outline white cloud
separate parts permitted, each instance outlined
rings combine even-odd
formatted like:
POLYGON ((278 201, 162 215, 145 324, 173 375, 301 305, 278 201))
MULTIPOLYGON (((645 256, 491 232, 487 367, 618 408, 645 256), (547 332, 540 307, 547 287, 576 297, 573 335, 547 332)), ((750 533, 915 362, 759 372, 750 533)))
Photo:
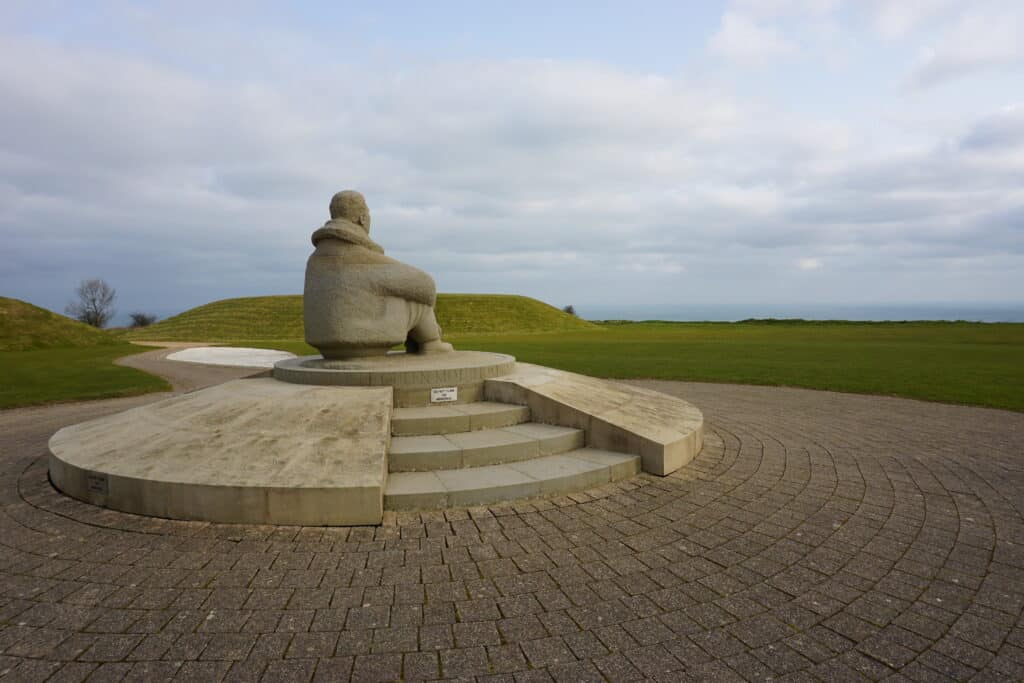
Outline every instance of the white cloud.
POLYGON ((981 150, 1011 150, 1024 146, 1024 104, 1018 103, 1004 106, 999 110, 978 120, 962 138, 959 143, 962 148, 981 150))
POLYGON ((738 12, 730 11, 723 14, 718 31, 710 38, 709 45, 711 52, 726 59, 748 65, 760 64, 767 60, 773 60, 790 56, 798 51, 796 45, 789 41, 776 29, 770 26, 760 24, 748 15, 738 12))
MULTIPOLYGON (((215 76, 148 58, 25 40, 0 40, 0 230, 0 292, 60 308, 81 277, 104 276, 119 288, 125 310, 165 302, 167 313, 228 295, 298 292, 311 231, 325 219, 328 199, 339 188, 354 187, 366 193, 374 216, 373 235, 391 254, 431 271, 445 291, 506 291, 574 304, 619 299, 662 301, 689 290, 708 297, 824 296, 845 291, 861 298, 887 283, 878 273, 898 253, 900 272, 953 257, 993 265, 975 278, 1000 292, 1013 291, 1023 269, 1020 106, 962 116, 949 140, 924 129, 908 151, 872 141, 879 119, 825 118, 750 96, 726 83, 631 71, 608 64, 552 60, 382 60, 356 64, 293 57, 307 65, 284 76, 264 69, 257 51, 249 75, 215 76), (820 271, 809 293, 801 270, 820 271), (853 272, 857 281, 829 280, 853 272)), ((761 48, 784 38, 753 22, 761 48)), ((942 290, 928 285, 925 295, 941 298, 942 290)), ((958 295, 966 281, 947 282, 958 295)))
POLYGON ((953 0, 877 0, 875 6, 873 20, 876 30, 884 37, 888 39, 896 39, 906 36, 949 9, 953 6, 953 0))
POLYGON ((818 16, 836 11, 842 5, 841 0, 735 0, 732 4, 735 9, 758 16, 803 15, 818 16))
POLYGON ((616 269, 645 276, 674 275, 684 272, 685 268, 684 264, 680 262, 680 256, 676 254, 650 253, 627 253, 623 259, 617 259, 613 265, 616 269))
POLYGON ((943 32, 936 36, 928 47, 924 48, 905 79, 910 88, 920 89, 936 86, 964 76, 989 69, 1008 68, 1024 64, 1024 4, 1017 4, 991 8, 986 6, 966 10, 943 32))

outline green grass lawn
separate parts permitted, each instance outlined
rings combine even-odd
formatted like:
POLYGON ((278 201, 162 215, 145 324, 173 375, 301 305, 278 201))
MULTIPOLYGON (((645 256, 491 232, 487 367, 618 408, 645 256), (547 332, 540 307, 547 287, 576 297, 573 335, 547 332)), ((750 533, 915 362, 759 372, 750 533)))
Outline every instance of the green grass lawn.
POLYGON ((162 379, 134 369, 113 365, 115 358, 151 350, 140 346, 120 343, 95 346, 53 348, 23 351, 0 351, 0 408, 41 404, 62 401, 107 398, 170 390, 169 384, 162 379))
POLYGON ((498 339, 466 336, 457 340, 459 348, 508 352, 525 361, 601 377, 646 378, 793 386, 849 392, 896 395, 921 399, 989 406, 1024 411, 1024 324, 928 323, 644 323, 606 325, 604 334, 512 335, 498 339))
POLYGON ((169 384, 162 379, 134 369, 112 365, 116 358, 149 350, 120 340, 117 332, 97 329, 19 300, 0 297, 0 408, 76 400, 114 397, 169 390, 169 384))
MULTIPOLYGON (((883 323, 783 321, 755 321, 739 323, 588 323, 535 300, 519 296, 440 294, 437 313, 448 339, 459 348, 506 352, 521 360, 601 377, 646 378, 793 386, 851 392, 894 395, 930 400, 1024 410, 1024 324, 945 323, 941 322, 883 323)), ((302 341, 301 296, 275 296, 225 300, 196 308, 150 327, 113 334, 92 330, 54 314, 10 304, 0 330, 0 366, 0 407, 63 400, 124 395, 168 388, 162 380, 110 364, 115 357, 145 350, 122 343, 125 338, 202 341, 285 350, 301 355, 316 353, 302 341), (61 335, 86 348, 19 350, 61 335)))
MULTIPOLYGON (((795 322, 768 321, 736 323, 635 323, 601 324, 599 329, 542 334, 452 335, 448 337, 458 348, 510 353, 520 360, 600 377, 662 379, 791 386, 859 393, 894 395, 928 400, 988 406, 1024 411, 1024 324, 992 324, 928 322, 899 323, 795 322)), ((298 339, 273 343, 253 342, 235 344, 283 349, 301 355, 316 352, 298 339)))

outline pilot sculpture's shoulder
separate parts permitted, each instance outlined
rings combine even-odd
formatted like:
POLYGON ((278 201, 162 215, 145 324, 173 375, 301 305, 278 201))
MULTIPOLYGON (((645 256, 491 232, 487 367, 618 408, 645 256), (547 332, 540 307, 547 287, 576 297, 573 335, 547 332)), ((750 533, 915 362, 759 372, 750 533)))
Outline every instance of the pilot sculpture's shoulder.
POLYGON ((324 240, 333 239, 363 247, 384 254, 383 248, 372 240, 361 226, 345 219, 331 219, 313 233, 311 238, 314 246, 324 240))

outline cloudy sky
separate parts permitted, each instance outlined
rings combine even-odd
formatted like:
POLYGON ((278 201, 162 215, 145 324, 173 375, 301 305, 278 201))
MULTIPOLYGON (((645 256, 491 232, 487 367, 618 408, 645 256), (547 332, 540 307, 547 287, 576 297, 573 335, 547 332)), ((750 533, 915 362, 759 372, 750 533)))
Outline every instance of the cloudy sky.
POLYGON ((325 221, 332 192, 352 187, 366 194, 374 218, 372 235, 392 255, 430 271, 441 291, 521 293, 561 306, 652 304, 947 302, 1020 303, 1024 286, 1024 6, 1019 0, 739 0, 723 2, 460 2, 290 3, 3 1, 0 16, 0 293, 61 311, 79 279, 102 276, 120 291, 119 309, 169 314, 222 297, 300 292, 310 233, 325 221))

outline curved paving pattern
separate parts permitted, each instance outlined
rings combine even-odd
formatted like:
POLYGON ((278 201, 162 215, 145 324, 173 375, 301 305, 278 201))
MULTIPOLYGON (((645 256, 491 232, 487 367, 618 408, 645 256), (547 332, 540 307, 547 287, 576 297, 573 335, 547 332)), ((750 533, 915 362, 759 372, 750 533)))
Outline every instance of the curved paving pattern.
POLYGON ((282 528, 191 523, 144 518, 93 508, 55 493, 46 480, 45 440, 57 427, 153 398, 0 413, 0 547, 0 670, 5 680, 340 680, 463 678, 492 681, 661 680, 1024 680, 1024 415, 903 400, 784 389, 672 383, 645 384, 689 399, 705 411, 708 429, 704 451, 691 465, 664 480, 646 476, 567 498, 509 506, 390 516, 380 528, 282 528))

